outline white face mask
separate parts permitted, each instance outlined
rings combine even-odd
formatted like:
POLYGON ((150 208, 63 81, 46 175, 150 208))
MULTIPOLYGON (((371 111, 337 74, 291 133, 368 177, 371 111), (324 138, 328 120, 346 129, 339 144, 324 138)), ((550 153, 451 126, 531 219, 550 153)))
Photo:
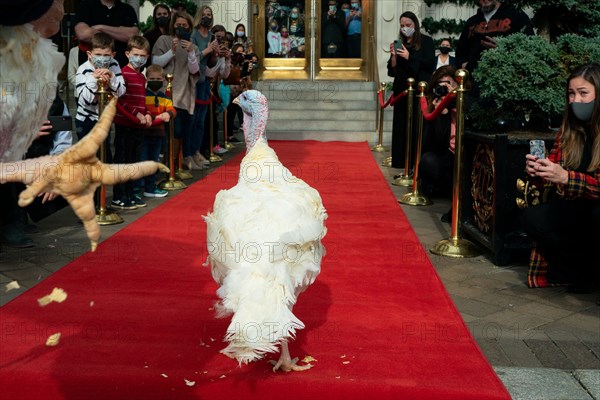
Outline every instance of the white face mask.
POLYGON ((402 27, 401 29, 401 33, 406 37, 410 37, 414 35, 415 29, 411 27, 402 27))

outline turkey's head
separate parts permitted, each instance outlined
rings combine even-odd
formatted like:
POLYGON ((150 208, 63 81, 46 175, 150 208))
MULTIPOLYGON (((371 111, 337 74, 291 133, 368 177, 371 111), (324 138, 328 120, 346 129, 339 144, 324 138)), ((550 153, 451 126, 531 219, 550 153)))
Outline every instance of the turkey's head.
POLYGON ((266 140, 266 126, 269 112, 267 99, 262 93, 256 90, 249 90, 244 92, 234 99, 233 103, 239 105, 244 114, 243 129, 246 143, 247 153, 251 149, 258 140, 266 140))

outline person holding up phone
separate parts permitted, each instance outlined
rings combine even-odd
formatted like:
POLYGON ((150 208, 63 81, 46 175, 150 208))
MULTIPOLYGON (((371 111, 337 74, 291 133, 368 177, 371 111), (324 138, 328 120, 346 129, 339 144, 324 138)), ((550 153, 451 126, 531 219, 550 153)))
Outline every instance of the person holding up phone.
MULTIPOLYGON (((411 12, 404 12, 399 18, 400 26, 399 39, 390 44, 390 58, 387 65, 388 69, 388 76, 394 77, 393 88, 393 94, 397 95, 407 89, 407 78, 415 78, 415 84, 421 81, 429 81, 435 65, 434 43, 431 37, 421 33, 420 26, 417 16, 411 12)), ((407 99, 403 96, 394 106, 392 142, 392 168, 403 168, 405 164, 406 122, 407 99)), ((411 143, 415 143, 417 124, 413 124, 413 132, 409 133, 414 137, 411 143)), ((418 107, 413 107, 415 119, 418 107)))
POLYGON ((541 193, 549 189, 549 201, 526 209, 522 217, 523 228, 535 244, 530 257, 528 283, 529 287, 543 287, 569 283, 572 292, 589 292, 600 284, 600 271, 598 267, 597 248, 600 238, 600 104, 597 97, 600 92, 600 63, 593 63, 577 67, 567 79, 566 102, 561 126, 552 150, 547 158, 540 158, 531 154, 526 155, 525 171, 541 193))
POLYGON ((172 91, 171 95, 173 104, 176 110, 177 117, 174 121, 174 154, 179 154, 180 148, 183 147, 184 166, 190 169, 195 169, 191 159, 191 148, 193 141, 193 118, 195 107, 195 88, 198 81, 204 79, 199 63, 201 59, 200 49, 190 40, 193 29, 193 21, 191 16, 184 12, 175 12, 172 17, 170 25, 170 35, 160 36, 152 50, 152 63, 161 66, 166 74, 173 74, 172 91))

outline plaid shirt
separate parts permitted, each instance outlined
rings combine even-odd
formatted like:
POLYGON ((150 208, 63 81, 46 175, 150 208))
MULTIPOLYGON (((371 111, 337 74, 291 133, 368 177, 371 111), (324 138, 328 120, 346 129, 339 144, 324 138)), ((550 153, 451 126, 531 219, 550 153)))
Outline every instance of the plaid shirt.
MULTIPOLYGON (((561 197, 565 199, 583 199, 593 201, 600 201, 600 167, 592 173, 585 173, 568 170, 568 181, 566 185, 557 184, 546 182, 538 186, 553 190, 561 197)), ((528 286, 533 288, 541 287, 556 286, 547 281, 548 263, 545 257, 543 248, 535 246, 532 249, 529 262, 528 281, 528 286)), ((563 166, 562 149, 560 145, 561 139, 561 134, 559 133, 548 159, 553 162, 563 166)))

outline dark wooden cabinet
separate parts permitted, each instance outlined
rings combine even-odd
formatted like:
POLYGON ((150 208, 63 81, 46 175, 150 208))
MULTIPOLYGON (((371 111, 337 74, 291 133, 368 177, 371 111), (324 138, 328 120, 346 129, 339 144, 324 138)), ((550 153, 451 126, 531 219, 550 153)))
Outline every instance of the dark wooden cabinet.
POLYGON ((525 155, 529 153, 529 139, 544 139, 547 151, 551 150, 556 133, 522 132, 495 134, 471 132, 466 131, 463 138, 463 157, 461 213, 462 233, 490 250, 492 261, 497 265, 505 265, 509 263, 512 255, 516 250, 528 250, 531 244, 521 227, 520 220, 521 210, 515 205, 518 194, 516 185, 517 179, 525 177, 524 169, 525 155))

